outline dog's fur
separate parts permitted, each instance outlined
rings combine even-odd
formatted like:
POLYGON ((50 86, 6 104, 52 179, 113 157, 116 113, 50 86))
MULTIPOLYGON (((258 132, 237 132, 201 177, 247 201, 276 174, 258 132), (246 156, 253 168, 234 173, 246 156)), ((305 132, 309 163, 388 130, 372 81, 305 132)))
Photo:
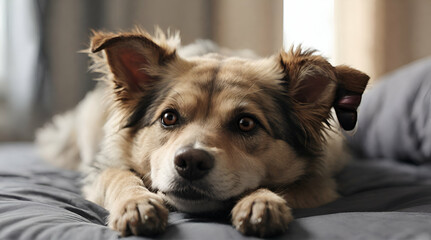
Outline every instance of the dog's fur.
MULTIPOLYGON (((78 168, 86 173, 83 189, 86 198, 107 208, 110 212, 109 226, 123 234, 148 235, 162 232, 167 225, 168 205, 183 212, 198 213, 232 207, 232 224, 241 232, 248 235, 267 236, 283 232, 292 220, 291 208, 315 207, 337 199, 336 186, 331 174, 343 165, 340 145, 337 138, 330 138, 330 110, 349 95, 362 95, 368 80, 367 75, 346 66, 333 66, 313 51, 298 48, 263 59, 249 59, 223 56, 216 53, 190 57, 180 51, 178 34, 166 37, 159 29, 154 37, 142 30, 138 29, 131 32, 117 33, 94 32, 89 53, 93 61, 92 70, 103 74, 97 87, 72 111, 54 118, 53 122, 38 132, 37 140, 41 154, 52 162, 74 169, 78 168), (184 171, 184 160, 188 165, 191 158, 197 161, 197 170, 184 171), (204 171, 198 177, 194 171, 204 171)), ((355 117, 357 105, 346 109, 355 117)))

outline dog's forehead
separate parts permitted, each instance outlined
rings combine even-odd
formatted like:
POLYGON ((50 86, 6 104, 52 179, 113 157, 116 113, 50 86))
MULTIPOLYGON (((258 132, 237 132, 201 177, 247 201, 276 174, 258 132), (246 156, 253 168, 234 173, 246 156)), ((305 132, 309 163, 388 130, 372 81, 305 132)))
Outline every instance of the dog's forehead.
POLYGON ((201 60, 195 63, 194 67, 183 73, 173 81, 173 87, 171 95, 181 96, 182 100, 189 100, 190 104, 197 101, 201 104, 211 99, 213 101, 221 97, 223 101, 231 101, 247 93, 245 92, 254 91, 258 87, 253 83, 256 81, 252 75, 247 72, 247 68, 244 63, 238 61, 233 64, 230 62, 221 61, 213 59, 208 60, 201 60))
POLYGON ((236 58, 225 58, 221 59, 207 58, 200 58, 193 61, 193 67, 181 74, 176 84, 179 85, 187 85, 188 90, 191 88, 198 91, 211 91, 216 93, 221 91, 234 89, 237 91, 247 89, 254 89, 264 85, 277 85, 277 79, 281 79, 278 71, 274 67, 273 62, 269 59, 264 59, 260 61, 236 58))

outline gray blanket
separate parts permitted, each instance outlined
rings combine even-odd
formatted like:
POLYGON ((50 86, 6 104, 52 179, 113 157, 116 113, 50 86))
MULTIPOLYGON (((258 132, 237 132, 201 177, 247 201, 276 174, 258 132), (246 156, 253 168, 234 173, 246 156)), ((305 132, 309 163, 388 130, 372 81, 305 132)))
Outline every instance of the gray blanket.
MULTIPOLYGON (((431 239, 431 166, 423 166, 419 167, 393 161, 389 159, 375 159, 352 163, 337 177, 342 197, 333 203, 314 209, 294 210, 295 219, 288 231, 279 239, 431 239)), ((84 240, 109 239, 119 239, 118 233, 105 226, 107 211, 101 207, 82 198, 79 193, 78 173, 54 168, 46 164, 35 156, 32 144, 9 144, 0 146, 0 239, 80 239, 84 240)), ((159 238, 172 239, 246 239, 229 224, 227 219, 217 219, 197 217, 179 213, 170 213, 168 230, 159 238)), ((129 237, 125 239, 142 239, 137 237, 129 237)))
POLYGON ((431 162, 431 57, 430 57, 404 67, 382 78, 370 92, 365 95, 359 110, 359 131, 350 139, 352 147, 363 157, 389 157, 411 162, 416 164, 420 164, 427 161, 431 162))
MULTIPOLYGON (((385 84, 381 84, 368 93, 361 108, 358 133, 349 140, 360 156, 346 167, 337 177, 341 197, 334 202, 318 208, 294 210, 295 220, 291 223, 288 231, 278 239, 431 239, 431 164, 429 151, 431 136, 429 120, 431 81, 431 58, 413 65, 391 75, 385 84), (395 92, 391 90, 400 88, 397 84, 401 85, 404 91, 395 92), (408 81, 413 84, 403 84, 408 81)), ((35 155, 32 144, 0 144, 0 239, 80 239, 84 240, 111 239, 119 239, 118 233, 109 229, 104 223, 108 214, 105 209, 82 198, 79 192, 79 173, 55 168, 45 163, 35 155)), ((223 218, 199 217, 174 212, 169 215, 169 224, 166 232, 158 237, 165 239, 254 239, 240 235, 230 224, 227 217, 223 218)), ((132 236, 124 239, 144 239, 132 236)))

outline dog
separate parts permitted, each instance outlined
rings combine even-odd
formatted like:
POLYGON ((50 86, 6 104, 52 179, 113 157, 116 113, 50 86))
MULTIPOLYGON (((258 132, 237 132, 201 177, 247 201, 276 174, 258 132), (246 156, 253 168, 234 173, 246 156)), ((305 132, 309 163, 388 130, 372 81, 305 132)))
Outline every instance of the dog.
POLYGON ((42 156, 52 163, 85 172, 83 192, 86 198, 106 208, 110 212, 108 226, 124 235, 155 235, 163 232, 167 224, 169 209, 198 214, 230 209, 232 225, 243 234, 262 237, 272 236, 284 232, 293 218, 291 208, 312 208, 331 202, 338 197, 333 174, 343 166, 346 156, 338 132, 339 126, 349 131, 355 126, 357 115, 356 110, 369 78, 366 74, 344 65, 334 66, 314 51, 298 47, 264 58, 226 56, 217 53, 193 54, 182 51, 178 34, 167 35, 157 29, 154 36, 139 28, 128 32, 115 33, 94 31, 88 53, 92 60, 91 70, 101 75, 96 88, 73 110, 54 117, 52 122, 37 132, 37 145, 42 156), (335 108, 335 115, 330 112, 335 108))

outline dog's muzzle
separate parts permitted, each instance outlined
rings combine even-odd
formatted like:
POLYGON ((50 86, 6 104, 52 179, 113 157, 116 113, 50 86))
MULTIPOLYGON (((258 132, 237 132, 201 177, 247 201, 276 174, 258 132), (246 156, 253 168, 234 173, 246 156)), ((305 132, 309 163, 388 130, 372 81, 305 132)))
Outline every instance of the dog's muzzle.
POLYGON ((191 213, 214 212, 231 206, 231 202, 229 199, 220 199, 215 188, 210 178, 216 167, 216 157, 209 152, 202 149, 188 146, 180 148, 176 151, 172 162, 175 170, 175 176, 168 188, 161 190, 165 195, 167 203, 179 211, 191 213))
POLYGON ((192 181, 194 180, 198 180, 202 178, 209 173, 214 166, 214 157, 210 154, 207 151, 190 147, 183 147, 178 150, 175 154, 174 161, 175 168, 177 172, 180 176, 186 180, 192 181))

